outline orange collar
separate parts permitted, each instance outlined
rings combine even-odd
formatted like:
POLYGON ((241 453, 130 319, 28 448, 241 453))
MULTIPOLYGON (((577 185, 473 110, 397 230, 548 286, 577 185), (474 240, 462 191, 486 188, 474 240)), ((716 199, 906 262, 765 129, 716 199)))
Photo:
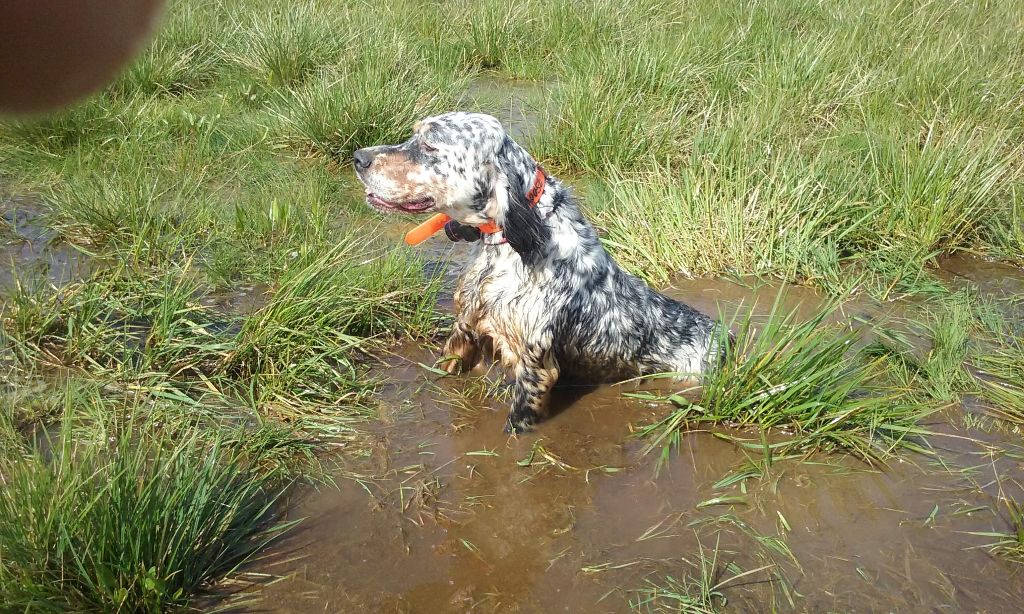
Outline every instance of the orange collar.
MULTIPOLYGON (((411 246, 420 244, 431 236, 443 229, 451 220, 446 214, 438 213, 405 234, 405 243, 411 246)), ((543 194, 546 184, 546 175, 538 164, 533 184, 526 195, 530 208, 536 208, 543 194)), ((501 233, 502 229, 492 220, 478 227, 481 233, 489 236, 501 233)), ((495 242, 489 242, 483 237, 485 244, 494 245, 505 243, 506 239, 500 235, 495 242)))
MULTIPOLYGON (((538 204, 546 186, 546 176, 540 165, 537 166, 533 184, 526 195, 530 208, 536 208, 538 204)), ((478 227, 482 234, 495 234, 502 231, 502 228, 492 221, 490 221, 478 227)))

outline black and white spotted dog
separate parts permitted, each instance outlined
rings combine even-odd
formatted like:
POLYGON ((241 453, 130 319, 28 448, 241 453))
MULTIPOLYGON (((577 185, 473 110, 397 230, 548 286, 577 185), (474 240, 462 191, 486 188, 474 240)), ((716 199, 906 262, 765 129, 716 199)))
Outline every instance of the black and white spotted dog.
POLYGON ((452 374, 477 365, 486 347, 514 376, 512 404, 506 430, 521 433, 543 417, 548 393, 561 375, 592 382, 672 371, 695 378, 717 364, 717 324, 705 315, 648 287, 643 281, 621 269, 602 246, 593 227, 585 219, 567 187, 541 170, 536 161, 507 134, 498 120, 485 114, 453 112, 425 119, 415 124, 413 137, 403 143, 361 149, 354 154, 356 171, 367 190, 367 202, 381 212, 443 212, 460 224, 477 227, 495 223, 501 230, 484 236, 473 249, 472 260, 460 278, 455 295, 456 326, 445 347, 445 356, 456 356, 444 366, 452 374))

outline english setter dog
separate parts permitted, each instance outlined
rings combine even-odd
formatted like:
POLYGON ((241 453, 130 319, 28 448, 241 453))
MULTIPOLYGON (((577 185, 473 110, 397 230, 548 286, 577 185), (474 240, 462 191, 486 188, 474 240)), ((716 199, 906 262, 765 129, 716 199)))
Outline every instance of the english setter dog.
POLYGON ((479 239, 454 295, 457 322, 444 348, 444 368, 452 374, 475 367, 486 347, 514 376, 511 409, 505 430, 515 433, 524 431, 544 417, 547 397, 560 375, 593 383, 670 371, 696 378, 719 363, 718 324, 709 317, 648 287, 642 280, 624 271, 603 248, 593 227, 586 221, 568 188, 542 170, 536 161, 506 133, 498 119, 485 114, 453 112, 424 119, 415 125, 412 137, 403 143, 364 148, 354 152, 355 171, 366 187, 368 203, 380 212, 442 212, 479 239), (479 235, 477 229, 482 226, 492 232, 479 235))

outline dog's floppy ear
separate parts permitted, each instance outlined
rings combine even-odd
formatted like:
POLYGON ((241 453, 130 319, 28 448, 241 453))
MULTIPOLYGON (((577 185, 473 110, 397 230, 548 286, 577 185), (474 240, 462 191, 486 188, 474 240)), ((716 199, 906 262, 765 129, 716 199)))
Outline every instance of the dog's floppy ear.
POLYGON ((536 208, 532 207, 526 195, 533 182, 533 172, 529 173, 529 185, 524 185, 525 165, 529 158, 507 135, 496 158, 499 177, 495 184, 496 200, 499 205, 498 221, 509 244, 520 256, 525 265, 533 265, 543 257, 543 249, 550 238, 550 230, 541 218, 536 208))

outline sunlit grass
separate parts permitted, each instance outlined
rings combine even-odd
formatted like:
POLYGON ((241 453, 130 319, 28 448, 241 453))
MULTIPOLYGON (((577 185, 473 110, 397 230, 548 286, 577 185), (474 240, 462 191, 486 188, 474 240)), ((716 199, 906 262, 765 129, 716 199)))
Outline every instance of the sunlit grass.
POLYGON ((672 275, 705 276, 736 272, 750 272, 815 283, 835 291, 840 285, 840 247, 862 221, 843 219, 843 200, 833 200, 815 176, 821 169, 807 168, 789 175, 784 162, 771 162, 765 159, 744 160, 725 140, 708 143, 710 162, 674 171, 669 169, 630 176, 612 175, 608 181, 597 185, 590 195, 598 225, 608 232, 603 241, 629 269, 657 284, 665 284, 672 275))
POLYGON ((344 159, 358 148, 403 140, 411 131, 413 123, 425 116, 451 109, 458 91, 465 85, 459 76, 432 70, 428 61, 419 53, 419 49, 396 37, 365 41, 338 67, 324 72, 308 83, 282 92, 273 103, 274 112, 280 120, 279 137, 303 153, 314 153, 330 159, 344 159))
POLYGON ((687 397, 685 391, 666 398, 675 407, 667 417, 641 431, 648 439, 647 450, 661 449, 663 460, 679 443, 681 434, 689 427, 701 423, 728 424, 761 432, 752 439, 732 437, 739 445, 771 455, 822 451, 849 453, 869 462, 884 460, 901 449, 920 449, 920 438, 928 432, 917 423, 935 410, 885 383, 885 359, 861 356, 854 347, 860 333, 846 325, 830 325, 827 320, 838 304, 827 302, 810 316, 798 319, 794 311, 784 311, 780 297, 766 317, 756 319, 748 313, 735 322, 736 340, 721 338, 726 353, 721 367, 705 375, 697 402, 687 397))
POLYGON ((363 370, 356 363, 356 352, 366 347, 365 340, 376 335, 389 334, 423 335, 430 330, 440 280, 425 278, 417 262, 398 255, 366 255, 353 238, 324 253, 303 255, 281 279, 280 286, 264 307, 244 322, 238 338, 238 345, 228 358, 226 367, 231 376, 250 382, 249 386, 263 388, 288 397, 335 403, 346 398, 357 402, 365 385, 363 370))
MULTIPOLYGON (((3 401, 0 416, 0 475, 21 485, 0 494, 15 521, 0 529, 5 548, 23 548, 3 569, 5 603, 24 611, 30 598, 58 609, 153 610, 184 605, 191 594, 231 568, 246 548, 253 512, 262 509, 261 476, 313 451, 307 433, 336 436, 373 417, 370 366, 395 338, 423 339, 435 334, 437 286, 414 256, 373 235, 347 161, 354 148, 404 139, 421 116, 454 109, 481 70, 501 91, 527 99, 524 143, 548 170, 583 188, 585 206, 607 245, 628 269, 659 286, 686 276, 758 275, 817 287, 836 297, 863 290, 886 301, 910 295, 925 302, 905 341, 831 322, 828 305, 805 320, 776 306, 766 319, 740 315, 724 367, 706 379, 701 400, 674 395, 668 418, 647 430, 649 446, 669 450, 694 423, 727 424, 732 441, 769 459, 825 451, 876 461, 919 446, 932 407, 979 393, 989 414, 1012 426, 1024 423, 1020 333, 1006 327, 979 346, 968 309, 975 296, 951 294, 934 266, 943 253, 963 252, 1023 263, 1024 117, 1017 4, 912 4, 878 0, 857 4, 780 0, 749 4, 535 0, 425 3, 238 0, 221 3, 170 1, 162 28, 135 62, 104 92, 65 111, 35 120, 4 120, 0 128, 0 192, 40 195, 43 230, 91 255, 95 271, 58 289, 19 271, 22 286, 2 298, 3 401), (149 423, 126 435, 80 414, 65 425, 79 437, 70 455, 28 456, 25 434, 63 419, 67 398, 54 390, 68 381, 74 395, 136 395, 149 423), (182 496, 185 479, 219 485, 226 502, 217 513, 239 513, 230 554, 211 556, 212 533, 196 533, 193 551, 174 543, 160 551, 183 572, 138 556, 177 513, 191 532, 214 506, 182 496), (226 290, 253 298, 245 311, 219 306, 226 290), (58 491, 82 505, 56 507, 58 491), (114 540, 113 519, 129 528, 114 540), (859 351, 866 337, 885 343, 859 351), (132 492, 126 476, 145 482, 132 492), (243 422, 248 431, 220 430, 243 422)), ((693 567, 647 586, 643 608, 717 610, 738 572, 706 547, 693 567)), ((500 380, 462 380, 448 400, 463 418, 502 398, 500 380)), ((1019 507, 1016 521, 997 538, 998 553, 1019 553, 1019 507)))
POLYGON ((4 484, 0 488, 0 512, 5 520, 0 527, 0 593, 6 607, 20 610, 77 611, 133 611, 158 612, 187 605, 196 594, 231 571, 289 526, 274 521, 274 509, 290 482, 277 473, 258 470, 264 451, 253 446, 244 451, 230 445, 225 435, 216 432, 166 433, 150 425, 111 421, 100 441, 84 438, 68 424, 47 449, 34 448, 27 455, 3 454, 0 464, 4 484))
POLYGON ((919 390, 934 400, 947 403, 959 401, 964 394, 978 387, 967 370, 967 363, 971 349, 970 336, 978 332, 971 304, 977 299, 964 290, 935 300, 912 320, 900 323, 903 328, 909 329, 910 334, 882 328, 875 328, 876 340, 865 349, 868 355, 887 358, 890 366, 890 373, 896 377, 900 385, 908 389, 919 390))

